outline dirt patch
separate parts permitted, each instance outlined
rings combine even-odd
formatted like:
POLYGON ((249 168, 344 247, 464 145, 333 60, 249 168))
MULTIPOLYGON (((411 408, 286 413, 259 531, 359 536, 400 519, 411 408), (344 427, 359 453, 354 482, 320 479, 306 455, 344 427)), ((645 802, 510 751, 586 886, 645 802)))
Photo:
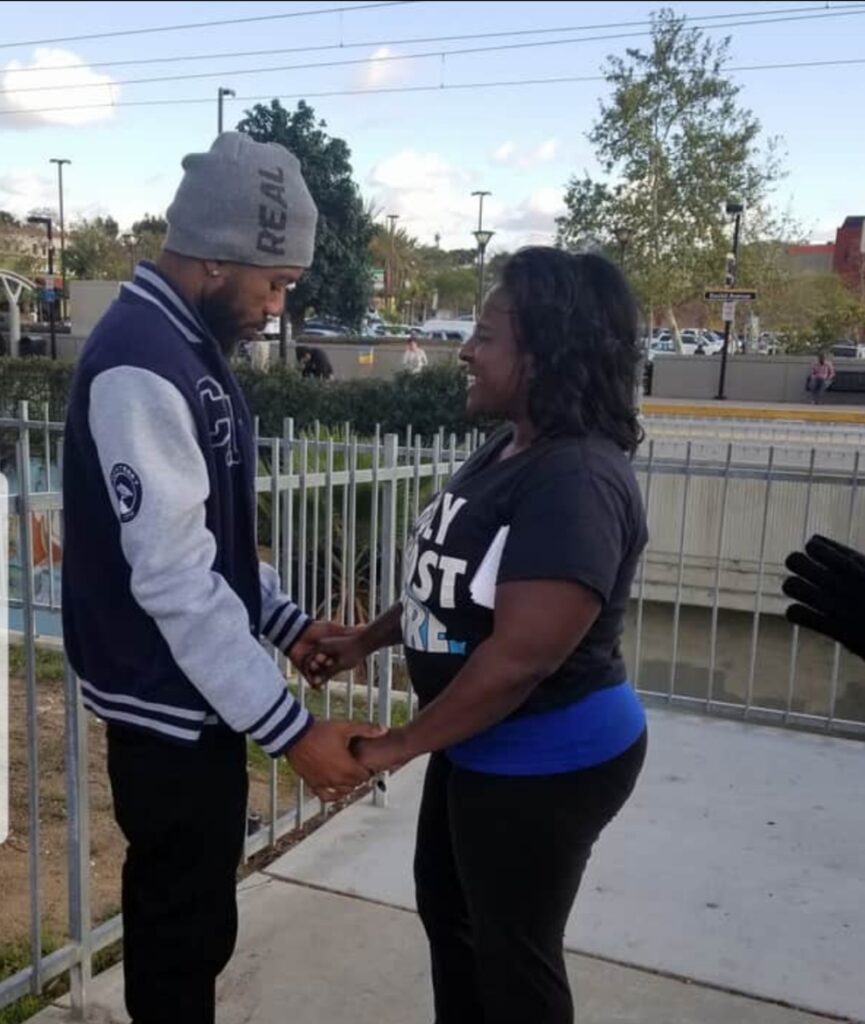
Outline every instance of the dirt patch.
MULTIPOLYGON (((41 921, 45 943, 53 947, 64 942, 68 934, 68 854, 64 692, 62 682, 53 680, 38 683, 37 711, 39 790, 39 844, 41 921)), ((10 837, 0 848, 0 883, 3 911, 0 921, 0 947, 29 941, 31 888, 26 719, 26 692, 22 678, 11 678, 9 687, 10 765, 10 837)), ((118 912, 120 904, 120 875, 126 844, 114 821, 111 793, 106 768, 106 732, 104 724, 86 713, 89 752, 90 853, 91 916, 94 923, 102 922, 118 912)), ((265 754, 250 748, 250 813, 267 820, 270 814, 270 763, 265 754)), ((294 805, 295 781, 286 761, 279 764, 278 809, 282 814, 294 805)))
MULTIPOLYGON (((46 939, 53 944, 64 939, 68 932, 68 852, 64 698, 62 682, 38 683, 37 712, 39 788, 39 849, 42 925, 46 939)), ((30 853, 25 683, 19 678, 11 678, 9 690, 10 814, 10 838, 0 848, 0 891, 4 892, 0 944, 22 941, 29 936, 31 887, 29 872, 30 853)), ((95 920, 102 921, 116 912, 120 902, 119 880, 124 848, 123 839, 113 820, 110 788, 105 767, 105 727, 88 716, 91 839, 90 860, 91 907, 95 920)))

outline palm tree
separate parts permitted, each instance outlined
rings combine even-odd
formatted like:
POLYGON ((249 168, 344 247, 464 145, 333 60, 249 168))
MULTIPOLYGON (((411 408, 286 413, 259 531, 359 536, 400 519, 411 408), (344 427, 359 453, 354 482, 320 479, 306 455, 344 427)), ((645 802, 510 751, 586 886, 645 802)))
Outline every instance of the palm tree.
POLYGON ((404 228, 393 230, 380 223, 375 225, 373 237, 370 244, 370 251, 374 265, 384 269, 385 275, 385 296, 388 310, 397 297, 412 280, 418 267, 418 242, 404 228))

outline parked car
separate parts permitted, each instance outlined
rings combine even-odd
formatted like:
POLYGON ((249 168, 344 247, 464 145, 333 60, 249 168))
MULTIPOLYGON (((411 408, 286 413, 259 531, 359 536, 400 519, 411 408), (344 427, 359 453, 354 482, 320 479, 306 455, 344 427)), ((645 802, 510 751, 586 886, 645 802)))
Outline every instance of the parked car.
POLYGON ((465 342, 473 334, 475 327, 475 321, 463 319, 455 320, 431 319, 424 322, 421 326, 426 336, 432 340, 441 340, 465 342))
POLYGON ((646 357, 647 361, 652 362, 657 355, 676 354, 676 347, 672 335, 668 332, 662 332, 648 342, 646 357))
POLYGON ((345 325, 334 319, 323 317, 318 317, 305 320, 301 334, 309 336, 314 336, 331 337, 344 336, 351 333, 345 325))
POLYGON ((837 358, 852 358, 865 359, 865 345, 850 341, 837 341, 830 349, 832 355, 837 358))
POLYGON ((719 340, 715 333, 706 329, 692 328, 684 328, 680 333, 684 354, 696 354, 702 348, 701 354, 712 355, 717 353, 722 349, 723 339, 719 340))

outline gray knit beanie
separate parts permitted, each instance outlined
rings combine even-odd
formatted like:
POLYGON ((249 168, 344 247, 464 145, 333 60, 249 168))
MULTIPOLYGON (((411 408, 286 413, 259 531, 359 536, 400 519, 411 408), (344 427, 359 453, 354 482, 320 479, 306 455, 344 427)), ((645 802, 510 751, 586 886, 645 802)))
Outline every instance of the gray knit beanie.
POLYGON ((165 249, 187 257, 266 267, 307 267, 312 263, 317 215, 316 207, 302 176, 298 159, 280 144, 255 142, 247 134, 226 131, 216 139, 208 153, 189 154, 181 161, 185 174, 166 216, 169 225, 165 249))

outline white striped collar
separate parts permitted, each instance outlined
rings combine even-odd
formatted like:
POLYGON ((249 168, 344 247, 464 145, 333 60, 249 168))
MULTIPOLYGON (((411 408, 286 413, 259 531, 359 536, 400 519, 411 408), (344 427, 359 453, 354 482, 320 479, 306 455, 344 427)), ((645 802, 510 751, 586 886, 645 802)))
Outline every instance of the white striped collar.
POLYGON ((168 307, 152 294, 134 283, 127 283, 123 285, 123 290, 149 302, 158 308, 190 343, 201 344, 203 340, 190 330, 168 307))

